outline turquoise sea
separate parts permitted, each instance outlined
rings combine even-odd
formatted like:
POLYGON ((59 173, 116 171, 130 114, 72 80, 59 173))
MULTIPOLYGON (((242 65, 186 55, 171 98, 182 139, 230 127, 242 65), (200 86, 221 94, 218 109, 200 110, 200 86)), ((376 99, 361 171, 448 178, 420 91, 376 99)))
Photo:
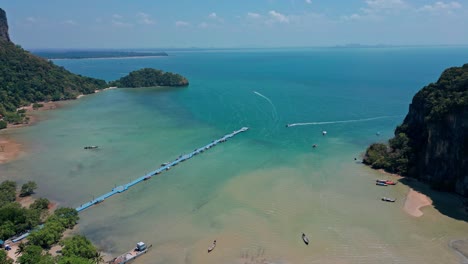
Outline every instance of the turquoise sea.
POLYGON ((115 256, 133 247, 140 240, 154 246, 138 263, 409 263, 461 263, 461 257, 449 248, 449 241, 468 237, 468 223, 451 217, 438 207, 425 207, 421 218, 411 217, 402 208, 409 188, 402 184, 385 188, 374 186, 375 178, 393 178, 370 169, 356 162, 370 143, 389 139, 406 114, 413 95, 426 84, 436 81, 443 69, 468 62, 468 47, 427 48, 381 48, 343 49, 339 48, 172 51, 167 57, 116 59, 58 60, 54 62, 75 73, 112 80, 144 67, 153 67, 182 74, 190 80, 190 86, 185 88, 113 89, 66 103, 60 110, 40 112, 42 121, 33 126, 5 132, 24 144, 26 152, 20 159, 0 166, 0 179, 34 180, 39 183, 38 196, 48 197, 63 206, 75 207, 138 177, 233 130, 248 126, 250 130, 160 175, 81 213, 78 231, 84 234, 105 251, 115 256), (380 202, 382 195, 398 198, 395 204, 380 202), (215 238, 218 243, 214 251, 208 255, 207 248, 215 238), (312 242, 306 247, 300 237, 303 231, 312 242), (100 145, 100 150, 87 151, 82 148, 88 145, 100 145), (312 123, 304 126, 284 127, 288 123, 312 123))

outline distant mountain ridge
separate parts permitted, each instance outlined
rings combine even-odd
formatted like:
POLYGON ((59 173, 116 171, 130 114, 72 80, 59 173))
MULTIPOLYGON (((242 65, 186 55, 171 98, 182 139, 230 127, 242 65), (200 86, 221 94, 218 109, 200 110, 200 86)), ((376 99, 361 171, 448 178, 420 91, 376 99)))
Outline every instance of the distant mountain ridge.
POLYGON ((68 50, 64 51, 56 50, 49 51, 33 51, 32 53, 38 56, 48 59, 78 59, 101 58, 115 58, 138 57, 166 56, 169 55, 165 52, 140 52, 130 51, 108 50, 68 50))

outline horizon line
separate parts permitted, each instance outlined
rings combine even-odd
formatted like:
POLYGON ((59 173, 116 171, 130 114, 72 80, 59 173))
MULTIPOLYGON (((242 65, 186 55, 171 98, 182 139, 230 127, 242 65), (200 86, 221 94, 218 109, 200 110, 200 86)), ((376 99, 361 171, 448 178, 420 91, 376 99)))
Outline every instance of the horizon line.
POLYGON ((100 48, 90 47, 47 47, 25 48, 24 49, 33 51, 48 50, 68 50, 72 51, 79 50, 94 50, 98 51, 107 50, 146 50, 144 49, 154 50, 158 49, 162 51, 163 50, 224 50, 247 49, 296 49, 319 48, 344 48, 348 49, 371 48, 400 48, 431 47, 468 47, 468 43, 466 44, 407 44, 403 45, 385 44, 354 44, 349 44, 326 45, 316 46, 277 46, 273 47, 263 46, 251 46, 229 47, 199 47, 195 46, 189 47, 119 47, 121 48, 113 47, 104 47, 100 48))

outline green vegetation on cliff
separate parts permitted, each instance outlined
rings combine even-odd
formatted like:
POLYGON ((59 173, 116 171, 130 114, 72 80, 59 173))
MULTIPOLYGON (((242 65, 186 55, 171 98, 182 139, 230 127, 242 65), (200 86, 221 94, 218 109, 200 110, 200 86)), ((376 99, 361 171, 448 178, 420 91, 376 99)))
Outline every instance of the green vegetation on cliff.
POLYGON ((167 86, 186 86, 189 84, 187 79, 181 75, 154 69, 148 68, 144 68, 139 70, 131 72, 127 76, 123 77, 116 81, 110 83, 111 86, 124 87, 134 88, 139 87, 144 87, 167 86))
POLYGON ((7 112, 15 112, 18 107, 28 105, 34 102, 69 99, 74 99, 80 94, 87 94, 94 93, 95 90, 105 88, 107 83, 102 80, 77 75, 70 72, 61 67, 54 65, 54 63, 35 56, 24 50, 20 47, 10 42, 0 40, 0 114, 5 116, 7 112))
MULTIPOLYGON (((53 101, 74 99, 81 94, 90 94, 109 85, 103 80, 73 74, 62 67, 56 65, 52 62, 36 56, 16 45, 10 41, 6 13, 0 7, 0 129, 6 128, 7 123, 18 124, 28 122, 29 118, 26 114, 26 110, 17 110, 18 108, 34 103, 33 109, 43 106, 36 103, 43 101, 53 101)), ((189 85, 187 79, 178 74, 166 73, 160 70, 146 68, 131 73, 127 76, 111 83, 112 86, 125 87, 177 86, 189 85)), ((91 57, 141 56, 167 56, 167 53, 144 53, 109 51, 75 51, 61 54, 65 56, 75 56, 75 58, 91 57)))
POLYGON ((468 63, 460 67, 453 67, 445 70, 436 83, 431 83, 418 92, 414 97, 407 115, 402 125, 396 128, 395 137, 389 140, 388 144, 377 143, 370 146, 367 150, 363 162, 377 169, 383 169, 390 172, 413 177, 429 182, 432 187, 436 189, 454 191, 463 195, 468 195, 468 185, 465 177, 468 170, 468 113, 468 63))

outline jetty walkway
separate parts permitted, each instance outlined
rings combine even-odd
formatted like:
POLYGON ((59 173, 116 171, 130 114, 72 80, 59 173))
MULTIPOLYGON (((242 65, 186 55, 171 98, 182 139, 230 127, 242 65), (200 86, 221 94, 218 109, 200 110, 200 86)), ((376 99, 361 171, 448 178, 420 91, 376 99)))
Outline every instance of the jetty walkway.
POLYGON ((89 202, 83 204, 76 208, 77 211, 80 212, 93 206, 100 203, 116 194, 124 192, 135 185, 149 179, 153 176, 161 173, 168 170, 172 167, 197 155, 217 145, 217 144, 225 142, 229 139, 240 133, 247 131, 249 127, 244 127, 213 141, 210 143, 189 153, 184 155, 180 155, 177 159, 171 162, 165 163, 159 168, 128 183, 124 185, 118 186, 114 188, 109 192, 98 197, 94 199, 89 202))

